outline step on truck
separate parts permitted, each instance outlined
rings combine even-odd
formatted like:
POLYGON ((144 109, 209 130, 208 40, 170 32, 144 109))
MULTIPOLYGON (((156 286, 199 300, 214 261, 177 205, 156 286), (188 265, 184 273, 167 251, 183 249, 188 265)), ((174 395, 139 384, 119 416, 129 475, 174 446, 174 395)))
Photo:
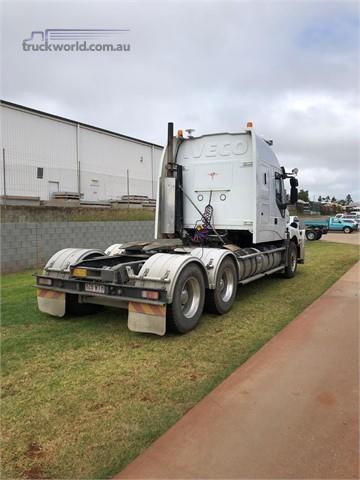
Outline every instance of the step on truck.
POLYGON ((168 139, 162 155, 158 185, 154 240, 115 244, 105 250, 78 248, 68 248, 55 253, 46 264, 42 274, 36 275, 38 307, 44 313, 61 317, 67 314, 86 314, 97 311, 104 306, 124 308, 128 310, 128 327, 131 331, 164 335, 168 330, 183 334, 196 327, 204 310, 221 315, 229 311, 234 303, 238 286, 275 274, 290 278, 295 275, 298 263, 304 263, 304 232, 297 222, 291 221, 286 206, 297 201, 297 168, 289 173, 281 166, 271 147, 272 142, 257 136, 250 121, 244 130, 237 133, 217 133, 195 137, 190 132, 186 135, 180 130, 174 136, 172 123, 168 123, 168 139), (290 180, 290 194, 288 199, 284 183, 290 180))

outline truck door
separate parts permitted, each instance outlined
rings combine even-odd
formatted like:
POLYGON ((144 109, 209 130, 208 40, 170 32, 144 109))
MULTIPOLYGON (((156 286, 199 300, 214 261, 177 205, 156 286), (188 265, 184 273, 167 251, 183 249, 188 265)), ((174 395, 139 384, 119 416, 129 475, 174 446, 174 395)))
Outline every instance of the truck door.
POLYGON ((285 193, 281 173, 272 165, 268 163, 260 162, 257 167, 257 243, 275 241, 283 239, 286 226, 286 209, 280 209, 284 202, 285 193))
POLYGON ((260 216, 259 221, 261 225, 269 225, 270 221, 270 181, 269 169, 267 165, 261 164, 259 165, 258 172, 259 175, 257 180, 260 193, 260 216))
POLYGON ((338 230, 341 229, 341 225, 342 221, 341 219, 331 218, 329 220, 329 227, 334 230, 338 230))
POLYGON ((286 195, 283 180, 281 173, 274 169, 272 173, 273 190, 272 203, 273 207, 271 220, 273 231, 275 231, 279 239, 283 239, 287 220, 286 218, 287 214, 287 210, 283 207, 286 202, 286 195))

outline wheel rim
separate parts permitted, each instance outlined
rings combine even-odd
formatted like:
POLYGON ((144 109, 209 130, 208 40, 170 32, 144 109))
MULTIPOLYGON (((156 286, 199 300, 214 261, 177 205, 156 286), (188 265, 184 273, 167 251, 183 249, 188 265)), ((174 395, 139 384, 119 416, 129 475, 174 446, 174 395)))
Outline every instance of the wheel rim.
POLYGON ((346 228, 344 229, 345 233, 349 233, 350 231, 350 229, 348 228, 346 228))
POLYGON ((308 238, 309 240, 313 240, 315 238, 315 234, 311 232, 309 233, 308 234, 308 238))
POLYGON ((220 296, 223 302, 228 302, 231 298, 233 294, 235 281, 234 280, 234 274, 230 267, 228 267, 223 270, 219 283, 219 288, 220 296))
POLYGON ((198 310, 200 304, 201 298, 201 290, 199 282, 195 277, 189 277, 185 282, 182 289, 180 297, 180 302, 181 308, 183 315, 187 318, 191 318, 195 315, 198 310))

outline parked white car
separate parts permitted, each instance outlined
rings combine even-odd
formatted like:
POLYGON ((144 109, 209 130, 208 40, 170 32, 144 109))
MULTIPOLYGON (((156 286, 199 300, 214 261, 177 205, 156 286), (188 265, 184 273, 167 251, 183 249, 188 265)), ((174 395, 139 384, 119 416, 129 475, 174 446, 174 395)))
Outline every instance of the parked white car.
POLYGON ((349 223, 352 223, 359 228, 360 222, 360 220, 357 220, 351 217, 345 216, 340 219, 349 223))
POLYGON ((336 214, 335 218, 346 220, 351 220, 358 224, 360 224, 360 212, 352 212, 354 213, 344 214, 336 214))

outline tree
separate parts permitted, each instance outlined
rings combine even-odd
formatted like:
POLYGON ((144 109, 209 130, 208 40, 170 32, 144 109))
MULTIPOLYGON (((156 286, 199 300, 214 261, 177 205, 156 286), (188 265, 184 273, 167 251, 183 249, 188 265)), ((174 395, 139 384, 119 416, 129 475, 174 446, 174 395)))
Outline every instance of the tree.
POLYGON ((307 190, 300 189, 298 196, 298 198, 306 202, 309 202, 309 191, 307 190))
POLYGON ((322 197, 323 196, 319 195, 318 200, 318 202, 322 202, 322 197))
POLYGON ((333 196, 331 200, 331 203, 336 203, 337 201, 335 196, 333 196))
POLYGON ((348 205, 353 202, 352 198, 350 194, 347 194, 346 199, 346 204, 348 205))
POLYGON ((326 202, 330 202, 330 197, 328 194, 325 199, 326 202))

